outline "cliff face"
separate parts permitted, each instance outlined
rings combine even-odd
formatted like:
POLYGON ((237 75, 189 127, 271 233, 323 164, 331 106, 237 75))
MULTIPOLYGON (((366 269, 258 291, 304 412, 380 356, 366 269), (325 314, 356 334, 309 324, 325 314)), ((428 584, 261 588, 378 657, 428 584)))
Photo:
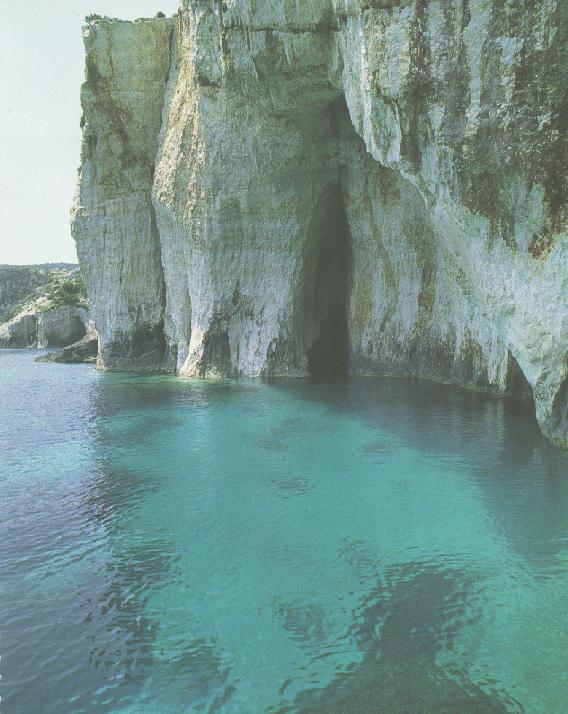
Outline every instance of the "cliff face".
POLYGON ((34 304, 25 308, 10 320, 0 325, 0 348, 32 348, 65 347, 83 338, 90 331, 94 331, 87 309, 69 305, 39 309, 34 304))
POLYGON ((77 206, 74 212, 73 227, 79 258, 100 340, 102 360, 110 367, 140 369, 160 366, 163 352, 164 279, 162 273, 160 244, 151 199, 151 193, 165 85, 170 63, 170 21, 156 19, 148 22, 101 22, 90 25, 85 35, 86 57, 86 80, 81 94, 86 121, 83 137, 81 179, 77 206))
POLYGON ((4 321, 0 318, 0 348, 27 348, 64 347, 82 338, 89 331, 94 331, 94 325, 90 317, 85 300, 84 288, 76 265, 68 264, 47 264, 43 266, 7 266, 0 268, 0 295, 12 304, 11 314, 3 314, 10 319, 4 321))
POLYGON ((159 370, 195 376, 284 375, 347 369, 352 374, 416 375, 498 392, 532 390, 542 431, 558 443, 568 443, 568 216, 567 151, 568 6, 560 0, 506 2, 501 0, 318 0, 302 3, 285 0, 188 0, 175 18, 134 22, 98 21, 86 27, 87 73, 82 98, 85 121, 80 185, 72 222, 99 339, 99 362, 105 368, 159 370))
POLYGON ((4 322, 9 313, 26 297, 33 293, 35 289, 49 282, 51 278, 51 274, 49 270, 38 267, 18 266, 7 265, 5 266, 0 266, 0 323, 4 322))

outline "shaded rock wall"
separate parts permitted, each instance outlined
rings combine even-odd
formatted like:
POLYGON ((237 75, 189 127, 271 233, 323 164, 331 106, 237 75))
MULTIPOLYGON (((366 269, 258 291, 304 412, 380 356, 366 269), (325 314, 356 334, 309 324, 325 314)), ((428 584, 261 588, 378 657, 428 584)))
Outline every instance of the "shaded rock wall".
POLYGON ((89 321, 89 312, 85 309, 67 305, 62 305, 37 313, 37 348, 55 347, 65 347, 83 338, 86 334, 89 321))
POLYGON ((165 370, 194 376, 299 375, 326 368, 325 354, 355 374, 415 375, 498 392, 532 390, 541 429, 555 441, 568 442, 568 291, 566 81, 568 77, 568 6, 559 0, 507 3, 502 0, 314 0, 308 4, 281 0, 187 0, 176 17, 135 22, 99 21, 86 27, 87 73, 82 95, 85 120, 81 176, 73 229, 100 340, 100 365, 117 369, 165 370))

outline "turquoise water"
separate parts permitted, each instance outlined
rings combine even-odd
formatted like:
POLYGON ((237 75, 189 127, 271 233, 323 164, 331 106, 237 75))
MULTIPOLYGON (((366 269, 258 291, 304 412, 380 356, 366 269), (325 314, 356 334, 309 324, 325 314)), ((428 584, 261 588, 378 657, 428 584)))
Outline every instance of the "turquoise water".
POLYGON ((568 454, 549 445, 539 434, 530 410, 525 404, 423 383, 362 379, 339 385, 311 385, 306 382, 187 383, 173 378, 98 374, 92 367, 34 363, 35 352, 0 351, 1 633, 2 712, 319 712, 407 714, 493 712, 568 713, 568 454))

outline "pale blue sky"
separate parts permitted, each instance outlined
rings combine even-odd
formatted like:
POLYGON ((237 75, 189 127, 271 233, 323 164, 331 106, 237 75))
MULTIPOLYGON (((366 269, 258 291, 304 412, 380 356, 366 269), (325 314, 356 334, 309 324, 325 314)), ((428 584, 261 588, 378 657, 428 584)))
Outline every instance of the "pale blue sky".
POLYGON ((0 263, 32 263, 76 260, 75 247, 69 229, 69 209, 75 189, 81 137, 79 123, 81 114, 79 94, 84 73, 82 31, 85 14, 94 13, 127 19, 153 16, 160 10, 169 15, 176 11, 180 0, 0 0, 0 182, 0 263))

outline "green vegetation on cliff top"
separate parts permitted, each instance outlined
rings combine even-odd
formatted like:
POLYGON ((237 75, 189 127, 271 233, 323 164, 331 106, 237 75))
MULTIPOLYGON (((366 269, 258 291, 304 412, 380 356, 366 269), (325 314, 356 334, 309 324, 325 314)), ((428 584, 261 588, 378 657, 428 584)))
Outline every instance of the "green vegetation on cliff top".
POLYGON ((24 309, 35 307, 39 311, 44 311, 65 305, 88 309, 85 286, 82 277, 79 272, 70 273, 65 270, 53 270, 51 278, 49 282, 39 287, 18 304, 12 307, 4 317, 4 321, 9 321, 24 309))

